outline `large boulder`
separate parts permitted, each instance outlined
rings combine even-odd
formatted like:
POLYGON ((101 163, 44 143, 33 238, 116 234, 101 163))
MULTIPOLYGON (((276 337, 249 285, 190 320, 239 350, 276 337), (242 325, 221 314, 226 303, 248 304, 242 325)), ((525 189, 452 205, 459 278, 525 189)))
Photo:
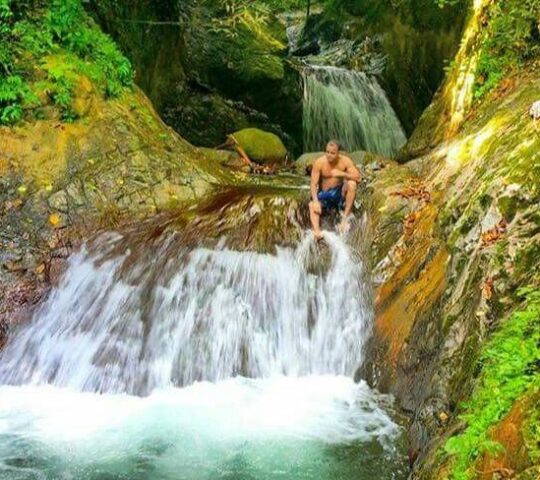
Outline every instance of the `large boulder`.
POLYGON ((275 134, 254 128, 247 128, 234 133, 231 136, 244 150, 251 160, 263 164, 281 164, 286 160, 287 154, 287 150, 280 138, 275 134))

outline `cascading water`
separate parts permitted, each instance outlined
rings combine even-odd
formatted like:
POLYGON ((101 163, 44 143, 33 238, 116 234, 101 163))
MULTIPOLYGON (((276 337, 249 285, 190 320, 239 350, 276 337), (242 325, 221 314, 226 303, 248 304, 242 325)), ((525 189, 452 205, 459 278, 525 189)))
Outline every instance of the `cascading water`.
POLYGON ((364 150, 391 157, 406 143, 406 137, 402 127, 385 93, 375 78, 362 72, 355 72, 342 68, 327 66, 310 66, 303 69, 304 98, 303 113, 304 147, 305 151, 321 151, 329 139, 338 139, 348 151, 364 150))
POLYGON ((394 445, 401 431, 384 410, 389 399, 370 390, 365 383, 355 385, 350 377, 362 359, 362 345, 369 331, 373 313, 362 258, 338 236, 328 233, 326 237, 331 259, 326 267, 317 266, 320 253, 309 235, 296 249, 278 248, 275 255, 233 250, 223 247, 185 249, 172 234, 150 255, 137 256, 131 248, 118 248, 124 238, 112 233, 73 255, 64 278, 31 322, 13 334, 0 357, 0 474, 0 478, 144 479, 326 479, 365 478, 404 479, 403 458, 394 445))
MULTIPOLYGON (((102 253, 92 255, 84 249, 73 257, 64 279, 36 317, 36 321, 23 329, 7 347, 0 359, 0 383, 30 384, 49 384, 99 392, 143 394, 172 385, 187 385, 200 380, 216 381, 239 375, 256 378, 278 375, 341 374, 352 376, 361 359, 362 346, 372 315, 363 277, 363 264, 337 236, 328 233, 333 260, 325 277, 307 273, 312 241, 309 235, 296 251, 278 248, 276 255, 218 249, 198 248, 187 254, 169 258, 177 273, 170 279, 166 273, 153 272, 152 265, 141 264, 126 272, 129 255, 105 260, 102 253)), ((107 252, 119 239, 113 237, 101 243, 101 252, 107 252)), ((166 243, 157 256, 169 251, 166 243)))

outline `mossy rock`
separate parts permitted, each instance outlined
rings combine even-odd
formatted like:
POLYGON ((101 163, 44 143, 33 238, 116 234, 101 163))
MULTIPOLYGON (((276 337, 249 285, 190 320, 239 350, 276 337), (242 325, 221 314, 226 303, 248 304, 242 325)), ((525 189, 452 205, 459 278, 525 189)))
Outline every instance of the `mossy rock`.
POLYGON ((254 128, 249 128, 235 132, 232 136, 236 141, 245 151, 251 160, 258 163, 267 164, 283 163, 287 155, 287 150, 280 138, 275 134, 254 128))

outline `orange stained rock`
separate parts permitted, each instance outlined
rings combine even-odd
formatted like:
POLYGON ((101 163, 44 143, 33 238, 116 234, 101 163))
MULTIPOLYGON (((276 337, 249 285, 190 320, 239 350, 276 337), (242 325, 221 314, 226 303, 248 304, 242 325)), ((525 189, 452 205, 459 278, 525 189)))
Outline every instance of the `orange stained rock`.
POLYGON ((416 275, 418 266, 424 263, 426 255, 429 253, 429 249, 439 241, 434 238, 434 230, 437 213, 436 208, 431 204, 427 204, 421 209, 409 215, 411 219, 405 220, 404 237, 407 240, 414 239, 414 247, 410 247, 407 243, 398 242, 396 246, 393 250, 395 257, 399 258, 400 262, 399 267, 389 280, 383 285, 379 289, 377 300, 378 304, 386 303, 401 286, 403 282, 407 281, 416 275))
MULTIPOLYGON (((393 289, 393 278, 388 282, 386 291, 384 296, 378 295, 376 306, 376 330, 378 335, 387 342, 388 347, 387 354, 387 360, 394 370, 397 366, 400 354, 412 328, 417 320, 428 313, 443 293, 445 284, 446 264, 448 254, 445 248, 441 246, 434 257, 416 277, 409 282, 399 282, 400 285, 393 289), (385 302, 387 296, 392 296, 391 301, 385 302)), ((406 271, 398 270, 396 279, 401 276, 412 277, 411 270, 406 271)), ((421 263, 421 257, 425 258, 429 251, 425 250, 416 259, 421 263)))
POLYGON ((491 439, 501 444, 504 450, 499 453, 493 454, 486 453, 476 462, 475 469, 479 477, 484 480, 491 480, 497 478, 514 478, 515 474, 522 471, 530 466, 527 449, 523 435, 524 424, 526 417, 527 411, 534 408, 534 397, 527 397, 515 403, 510 411, 502 420, 491 432, 491 439))
POLYGON ((433 204, 427 204, 421 209, 415 213, 415 222, 410 225, 410 232, 405 232, 405 236, 414 237, 414 247, 406 248, 402 253, 404 259, 392 276, 379 290, 376 301, 376 332, 386 343, 388 348, 386 356, 388 363, 394 370, 397 366, 400 354, 412 328, 417 320, 428 314, 431 309, 436 303, 444 291, 448 253, 445 247, 435 236, 434 229, 436 224, 437 210, 433 204), (436 253, 432 253, 435 247, 436 253), (431 259, 427 260, 432 255, 431 259))

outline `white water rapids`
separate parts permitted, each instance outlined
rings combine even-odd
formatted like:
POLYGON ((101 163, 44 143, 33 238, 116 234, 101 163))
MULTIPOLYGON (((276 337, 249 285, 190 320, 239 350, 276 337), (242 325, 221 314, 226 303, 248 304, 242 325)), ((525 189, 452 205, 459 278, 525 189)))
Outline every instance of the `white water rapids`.
MULTIPOLYGON (((401 431, 384 410, 390 400, 370 390, 365 383, 353 384, 351 376, 362 359, 363 344, 369 333, 373 315, 362 259, 338 235, 326 234, 332 260, 325 272, 314 272, 311 267, 318 252, 309 236, 296 249, 278 248, 275 255, 234 251, 223 247, 194 249, 166 259, 166 268, 156 271, 155 263, 131 258, 131 251, 110 254, 121 237, 112 234, 98 241, 99 249, 83 249, 72 256, 65 276, 30 322, 12 334, 0 358, 0 428, 0 479, 228 479, 343 479, 352 477, 403 478, 401 457, 393 445, 401 431)), ((154 252, 156 259, 172 250, 166 244, 154 252)))
POLYGON ((162 278, 147 264, 137 265, 130 274, 122 274, 128 253, 108 260, 83 250, 72 257, 66 275, 30 325, 23 328, 7 346, 0 362, 0 383, 29 384, 47 384, 97 392, 142 394, 171 385, 187 385, 199 380, 217 381, 239 375, 256 378, 278 375, 341 374, 352 376, 361 359, 363 343, 367 336, 372 317, 369 293, 365 288, 363 264, 339 237, 328 233, 332 257, 331 265, 326 275, 311 275, 307 269, 313 241, 309 235, 296 251, 278 248, 276 255, 218 249, 198 248, 189 253, 186 260, 169 259, 178 263, 177 273, 171 278, 162 278))

